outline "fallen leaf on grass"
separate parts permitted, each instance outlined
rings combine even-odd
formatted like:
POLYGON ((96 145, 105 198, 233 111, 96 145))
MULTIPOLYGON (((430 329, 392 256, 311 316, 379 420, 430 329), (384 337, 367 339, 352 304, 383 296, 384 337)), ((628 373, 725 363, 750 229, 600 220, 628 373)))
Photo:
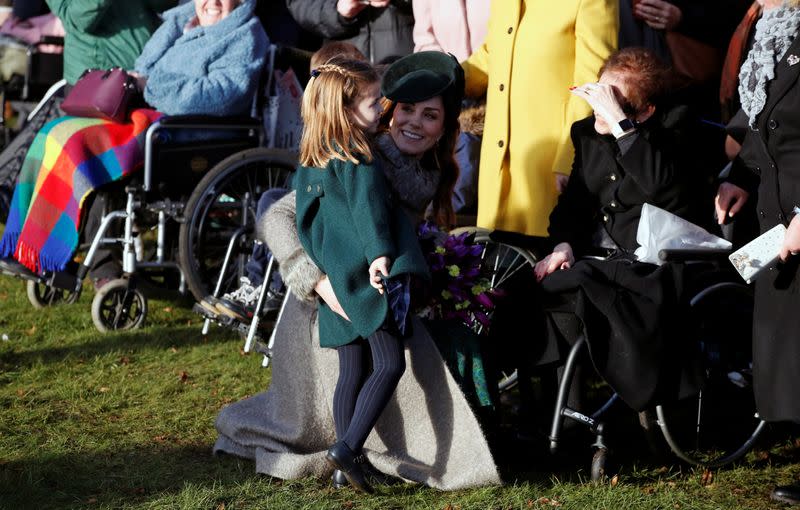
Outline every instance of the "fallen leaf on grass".
POLYGON ((447 504, 444 508, 443 510, 453 510, 453 507, 449 504, 447 504))
POLYGON ((26 333, 28 336, 32 336, 36 332, 37 328, 36 324, 35 326, 34 324, 31 328, 26 331, 26 333))
POLYGON ((181 371, 179 375, 179 378, 181 382, 185 382, 188 380, 189 376, 189 374, 185 371, 181 371))
POLYGON ((221 503, 217 506, 216 510, 225 510, 225 502, 221 503))
POLYGON ((87 501, 88 504, 92 504, 97 503, 97 498, 91 497, 93 498, 89 498, 87 501))
POLYGON ((656 488, 655 486, 646 486, 641 489, 643 493, 647 495, 651 495, 655 493, 657 489, 656 488))
POLYGON ((353 501, 345 501, 343 504, 344 508, 348 508, 348 509, 353 507, 354 505, 353 501))
POLYGON ((104 393, 110 391, 110 389, 111 388, 103 386, 105 387, 100 387, 98 391, 102 393, 104 393))
POLYGON ((172 346, 170 349, 171 352, 173 353, 177 353, 178 351, 176 347, 172 346))
POLYGON ((611 487, 616 487, 619 483, 619 477, 620 476, 616 475, 611 478, 610 483, 611 487))
MULTIPOLYGON (((172 307, 166 307, 162 310, 166 313, 171 313, 172 311, 172 307)), ((223 505, 224 507, 224 504, 223 505)))
POLYGON ((712 471, 708 469, 705 469, 702 474, 701 479, 701 485, 706 486, 712 485, 714 476, 712 471))
POLYGON ((546 505, 544 504, 549 505, 555 507, 559 507, 563 504, 556 500, 545 497, 542 497, 536 500, 536 504, 546 505))
POLYGON ((528 508, 532 508, 534 503, 531 499, 527 500, 527 506, 528 508))
POLYGON ((21 398, 25 396, 27 392, 26 391, 22 389, 17 389, 16 392, 17 396, 21 398))
POLYGON ((126 356, 122 356, 124 357, 120 358, 119 363, 123 365, 128 365, 130 362, 130 358, 126 356))
POLYGON ((153 440, 156 442, 161 443, 165 442, 168 438, 168 436, 164 435, 161 435, 153 437, 153 440))

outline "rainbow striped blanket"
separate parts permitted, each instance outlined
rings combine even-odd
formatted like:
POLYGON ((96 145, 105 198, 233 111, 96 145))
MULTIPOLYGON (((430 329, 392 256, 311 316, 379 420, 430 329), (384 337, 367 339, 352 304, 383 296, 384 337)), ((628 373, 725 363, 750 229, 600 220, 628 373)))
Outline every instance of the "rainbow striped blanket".
POLYGON ((96 119, 66 116, 49 122, 37 134, 24 160, 13 195, 4 233, 0 243, 0 257, 13 257, 34 272, 63 270, 77 249, 81 212, 85 200, 92 191, 107 183, 123 178, 141 167, 144 159, 144 138, 146 129, 163 114, 151 109, 138 109, 131 113, 130 122, 122 124, 96 119))

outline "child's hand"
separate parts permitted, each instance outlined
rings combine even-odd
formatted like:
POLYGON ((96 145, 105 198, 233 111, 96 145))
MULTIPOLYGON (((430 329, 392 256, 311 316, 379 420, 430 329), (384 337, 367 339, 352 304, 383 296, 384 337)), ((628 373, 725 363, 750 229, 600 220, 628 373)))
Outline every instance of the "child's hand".
POLYGON ((342 307, 332 288, 331 284, 327 275, 326 275, 316 283, 315 290, 317 293, 325 302, 330 309, 344 318, 349 321, 350 319, 342 307))
POLYGON ((382 281, 382 276, 389 276, 389 269, 391 265, 391 260, 385 255, 374 260, 370 265, 369 270, 370 284, 379 291, 380 295, 384 293, 384 287, 382 281))

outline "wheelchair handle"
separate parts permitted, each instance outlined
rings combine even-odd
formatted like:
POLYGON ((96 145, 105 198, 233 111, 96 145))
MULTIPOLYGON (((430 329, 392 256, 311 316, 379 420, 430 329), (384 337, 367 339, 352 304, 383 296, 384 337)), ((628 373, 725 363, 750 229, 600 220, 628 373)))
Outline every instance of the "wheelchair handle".
POLYGON ((659 259, 666 262, 688 261, 699 260, 703 261, 710 260, 719 260, 725 258, 731 253, 731 249, 721 249, 718 248, 714 249, 663 249, 658 252, 659 259))

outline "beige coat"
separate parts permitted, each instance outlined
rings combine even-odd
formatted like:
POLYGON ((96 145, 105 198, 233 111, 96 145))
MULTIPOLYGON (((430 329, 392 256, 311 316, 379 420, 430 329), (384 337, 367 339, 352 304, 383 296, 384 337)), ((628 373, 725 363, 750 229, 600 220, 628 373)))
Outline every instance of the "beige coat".
POLYGON ((487 93, 487 114, 481 153, 478 200, 478 226, 542 236, 547 235, 548 217, 557 200, 554 173, 569 175, 574 154, 569 134, 572 123, 590 114, 591 110, 586 102, 570 94, 568 87, 596 80, 602 63, 616 48, 618 25, 618 3, 614 0, 505 0, 492 2, 487 39, 482 47, 463 63, 466 76, 467 95, 476 96, 487 93))
MULTIPOLYGON (((266 391, 232 404, 221 410, 215 423, 219 436, 213 450, 255 460, 256 472, 291 480, 309 476, 330 477, 332 469, 325 459, 326 450, 336 441, 332 410, 332 399, 338 376, 338 356, 336 351, 319 347, 316 307, 312 299, 313 285, 322 275, 302 250, 295 227, 294 191, 274 204, 258 225, 258 236, 266 241, 280 265, 282 278, 292 290, 277 326, 269 387, 266 391)), ((413 336, 405 341, 406 369, 393 396, 364 445, 365 453, 370 462, 382 472, 443 490, 500 484, 501 480, 485 436, 467 400, 448 370, 442 356, 421 322, 414 318, 413 336)))

